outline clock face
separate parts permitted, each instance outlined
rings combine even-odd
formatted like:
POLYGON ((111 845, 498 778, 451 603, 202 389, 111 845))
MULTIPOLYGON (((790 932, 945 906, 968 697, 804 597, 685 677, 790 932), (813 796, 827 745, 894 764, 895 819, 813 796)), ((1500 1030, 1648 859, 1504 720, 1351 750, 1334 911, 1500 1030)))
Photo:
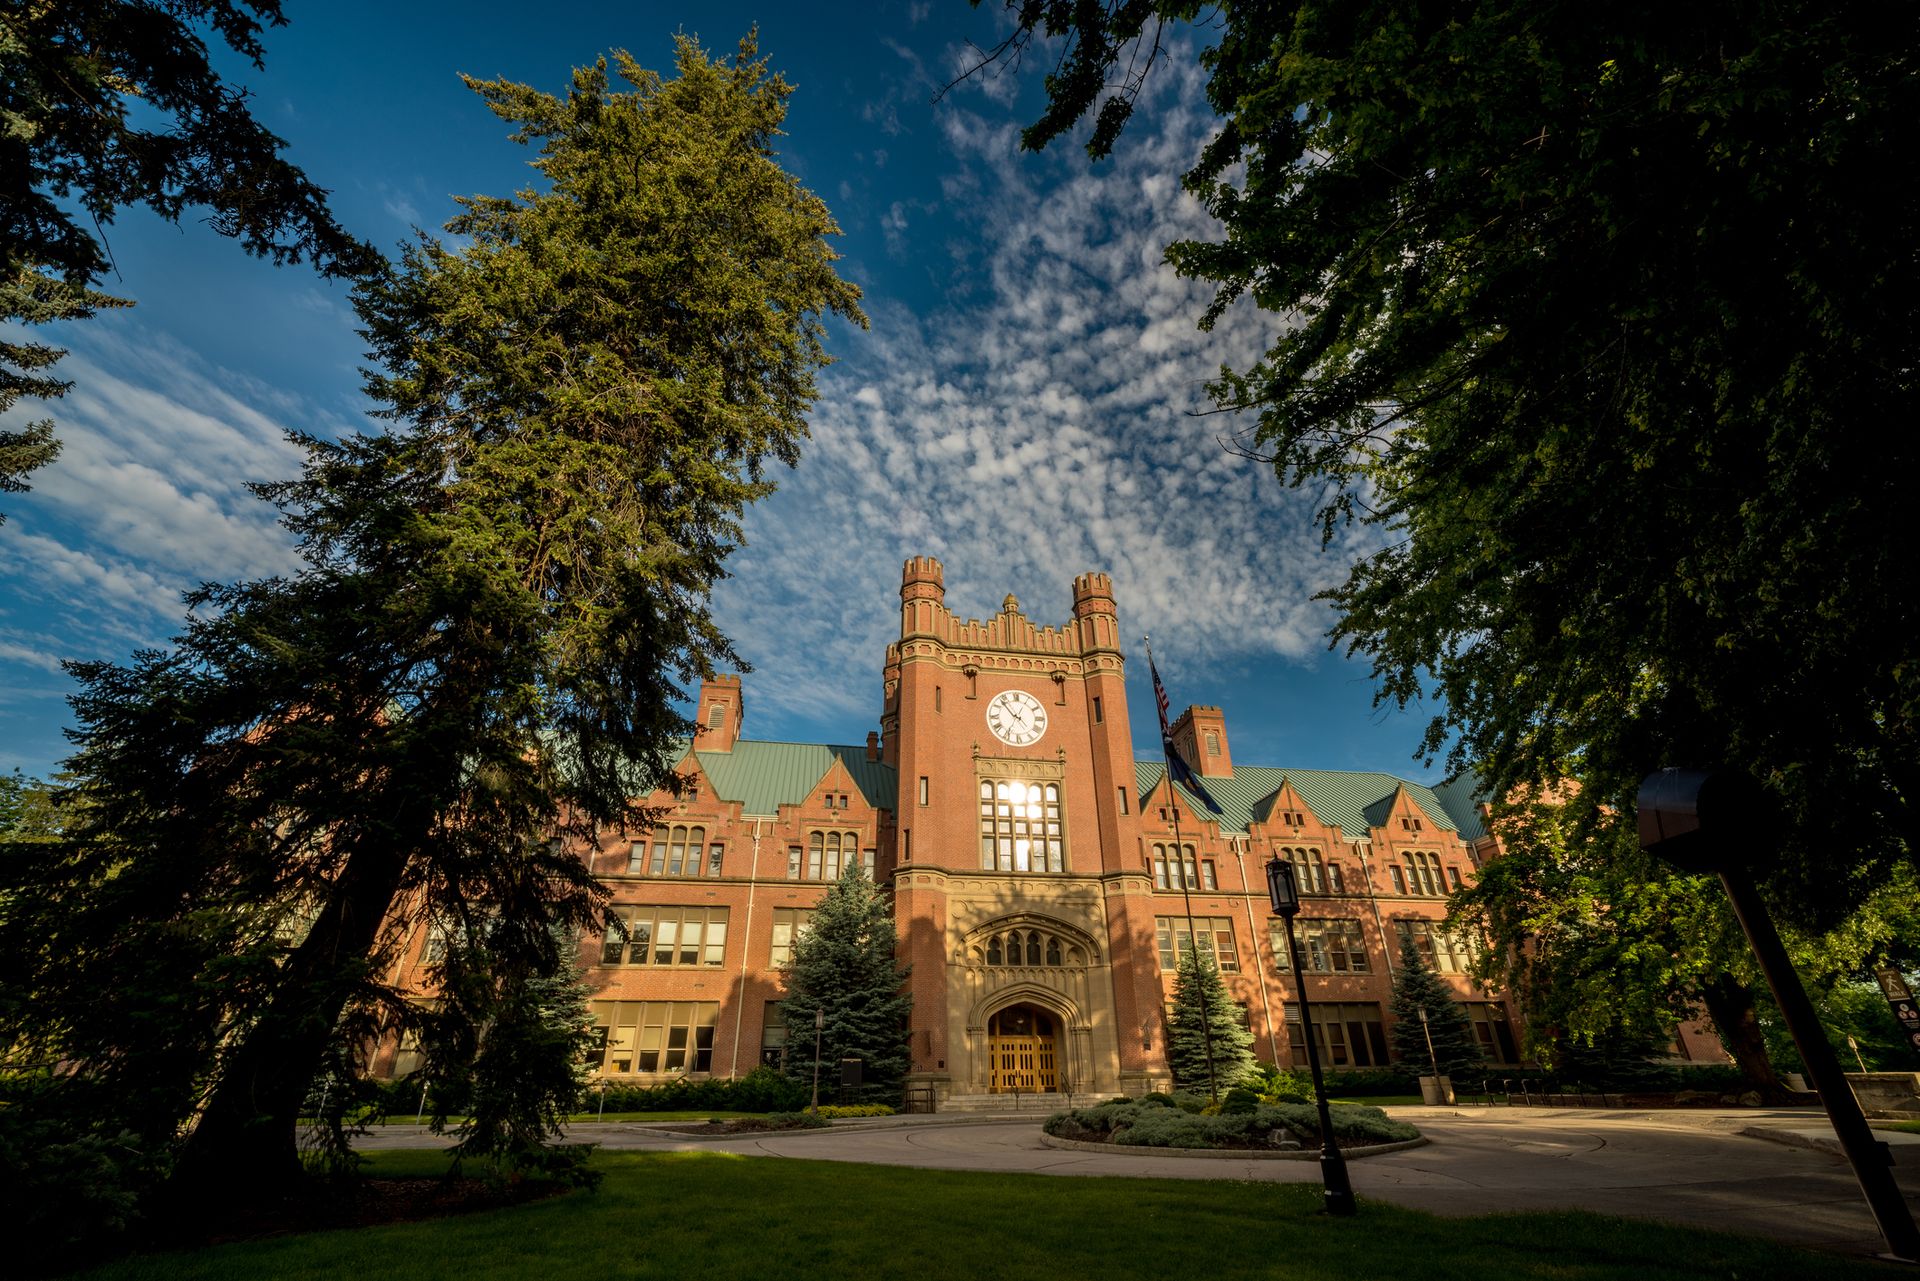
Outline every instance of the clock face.
POLYGON ((1011 690, 1000 693, 990 701, 986 712, 989 728, 998 739, 1012 746, 1026 746, 1037 742, 1044 734, 1047 727, 1047 713, 1040 701, 1024 691, 1011 690))

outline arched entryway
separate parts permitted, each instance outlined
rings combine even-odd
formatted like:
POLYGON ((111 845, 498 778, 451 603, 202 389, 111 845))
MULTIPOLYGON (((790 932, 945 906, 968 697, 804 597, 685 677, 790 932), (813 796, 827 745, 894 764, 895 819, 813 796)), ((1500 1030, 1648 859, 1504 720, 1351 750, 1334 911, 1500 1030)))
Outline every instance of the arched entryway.
POLYGON ((1036 1005, 1023 1002, 1005 1007, 991 1015, 988 1025, 990 1089, 993 1093, 1056 1092, 1059 1088, 1060 1041, 1061 1021, 1055 1014, 1036 1005))

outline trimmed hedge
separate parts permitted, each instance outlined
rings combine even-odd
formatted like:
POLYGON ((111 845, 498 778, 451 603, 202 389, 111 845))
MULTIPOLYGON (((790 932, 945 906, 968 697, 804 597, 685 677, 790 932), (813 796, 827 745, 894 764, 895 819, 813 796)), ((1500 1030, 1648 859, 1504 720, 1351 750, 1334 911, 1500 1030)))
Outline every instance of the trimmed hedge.
POLYGON ((860 1105, 843 1105, 821 1106, 818 1111, 819 1117, 836 1119, 845 1118, 880 1117, 895 1115, 896 1109, 883 1104, 862 1104, 860 1105))
MULTIPOLYGON (((1246 1113, 1204 1116, 1146 1102, 1124 1107, 1108 1105, 1057 1113, 1042 1125, 1045 1132, 1059 1138, 1109 1142, 1121 1146, 1200 1148, 1270 1144, 1277 1129, 1308 1145, 1320 1142, 1317 1109, 1301 1104, 1266 1105, 1246 1113)), ((1420 1138, 1417 1128, 1389 1118, 1377 1107, 1337 1104, 1330 1109, 1334 1133, 1339 1137, 1384 1143, 1420 1138)))
MULTIPOLYGON (((810 1102, 810 1085, 787 1078, 762 1066, 737 1079, 710 1078, 698 1081, 680 1078, 655 1086, 610 1085, 604 1089, 604 1112, 731 1111, 758 1113, 803 1111, 810 1102)), ((377 1083, 372 1118, 408 1119, 420 1111, 420 1084, 404 1079, 377 1083)), ((580 1109, 591 1112, 602 1110, 602 1089, 590 1087, 583 1095, 580 1109)), ((444 1100, 450 1115, 463 1112, 462 1100, 449 1096, 444 1100)), ((443 1098, 436 1091, 428 1097, 428 1115, 443 1098)))

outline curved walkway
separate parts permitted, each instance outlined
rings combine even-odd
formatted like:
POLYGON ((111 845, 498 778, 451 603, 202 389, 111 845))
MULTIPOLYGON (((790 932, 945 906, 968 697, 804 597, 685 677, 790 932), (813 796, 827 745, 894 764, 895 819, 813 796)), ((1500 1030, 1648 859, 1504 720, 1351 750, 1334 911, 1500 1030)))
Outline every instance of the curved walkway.
MULTIPOLYGON (((1673 1111, 1395 1108, 1392 1113, 1419 1126, 1432 1144, 1351 1162, 1351 1180, 1359 1194, 1445 1215, 1575 1209, 1753 1234, 1840 1252, 1873 1253, 1882 1246, 1847 1163, 1828 1152, 1791 1144, 1792 1133, 1758 1137, 1769 1130, 1812 1135, 1823 1122, 1819 1113, 1803 1110, 1673 1111)), ((1066 1151, 1041 1145, 1037 1118, 935 1115, 840 1123, 828 1130, 707 1139, 687 1136, 638 1122, 576 1125, 570 1137, 615 1150, 718 1150, 738 1154, 950 1169, 1057 1175, 1318 1182, 1316 1163, 1155 1156, 1150 1150, 1066 1151)), ((1894 1144, 1900 1184, 1920 1212, 1920 1135, 1880 1134, 1894 1144)), ((390 1127, 361 1141, 364 1148, 436 1146, 443 1141, 410 1127, 390 1127)))

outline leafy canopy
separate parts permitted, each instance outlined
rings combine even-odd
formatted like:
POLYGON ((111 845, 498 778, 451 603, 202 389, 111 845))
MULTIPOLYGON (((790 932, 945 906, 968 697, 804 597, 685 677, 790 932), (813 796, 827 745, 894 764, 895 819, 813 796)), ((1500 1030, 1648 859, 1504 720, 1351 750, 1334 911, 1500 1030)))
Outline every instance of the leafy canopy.
MULTIPOLYGON (((377 268, 379 255, 340 227, 327 209, 326 194, 280 154, 286 144, 253 119, 244 89, 228 84, 213 68, 203 34, 208 31, 258 69, 263 65, 262 27, 285 25, 278 0, 63 0, 59 3, 17 3, 0 8, 0 321, 36 325, 91 316, 98 308, 129 305, 94 288, 113 264, 105 233, 120 209, 138 204, 175 223, 191 208, 205 208, 211 228, 277 265, 311 260, 325 276, 357 277, 377 268)), ((70 387, 49 371, 64 353, 50 345, 9 336, 0 342, 0 414, 22 397, 54 398, 70 387)), ((23 490, 25 473, 52 460, 59 450, 49 421, 0 431, 0 492, 23 490)))
MULTIPOLYGON (((1895 862, 1915 859, 1913 806, 1920 801, 1920 667, 1910 661, 1920 594, 1905 479, 1916 463, 1911 417, 1920 301, 1920 195, 1906 123, 1920 107, 1920 31, 1903 5, 1775 0, 1686 6, 1311 0, 1276 6, 1229 0, 1211 8, 1201 60, 1221 127, 1185 173, 1186 187, 1221 221, 1219 238, 1169 247, 1180 273, 1219 285, 1206 324, 1243 299, 1274 318, 1271 347, 1251 368, 1221 371, 1211 394, 1251 423, 1243 443, 1292 483, 1329 483, 1326 530, 1355 518, 1377 526, 1386 543, 1330 595, 1341 613, 1334 639, 1371 658, 1383 700, 1439 700, 1424 750, 1481 768, 1491 793, 1577 776, 1586 806, 1629 808, 1640 777, 1665 764, 1740 768, 1763 780, 1781 807, 1783 856, 1761 866, 1783 908, 1812 926, 1840 919, 1895 862)), ((1008 0, 1017 31, 996 53, 1017 56, 1038 36, 1054 38, 1049 108, 1024 139, 1037 148, 1094 112, 1090 151, 1106 154, 1163 44, 1162 25, 1199 12, 1185 0, 1008 0)))

